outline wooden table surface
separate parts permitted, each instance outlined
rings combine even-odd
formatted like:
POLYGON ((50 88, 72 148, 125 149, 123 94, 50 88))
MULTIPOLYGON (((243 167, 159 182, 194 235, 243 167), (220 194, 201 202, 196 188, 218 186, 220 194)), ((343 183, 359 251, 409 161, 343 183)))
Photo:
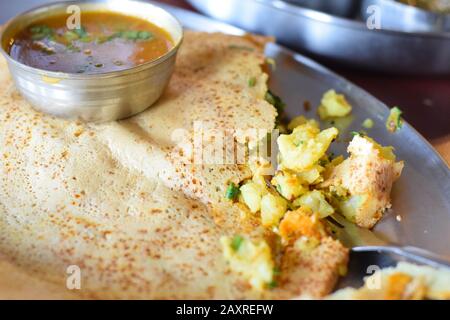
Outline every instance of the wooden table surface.
MULTIPOLYGON (((397 76, 378 74, 362 71, 345 69, 329 63, 324 63, 329 67, 369 92, 385 103, 390 106, 398 106, 404 111, 404 118, 420 132, 438 151, 450 165, 450 76, 437 77, 411 76, 397 76)), ((185 0, 159 0, 162 2, 195 11, 185 0)))

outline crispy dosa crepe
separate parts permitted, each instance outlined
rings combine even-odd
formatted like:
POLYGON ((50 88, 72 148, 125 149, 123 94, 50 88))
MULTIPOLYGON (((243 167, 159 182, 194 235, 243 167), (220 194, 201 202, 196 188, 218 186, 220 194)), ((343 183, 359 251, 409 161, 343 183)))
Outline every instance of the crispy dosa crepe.
POLYGON ((338 274, 338 267, 347 262, 347 251, 336 241, 329 239, 307 256, 297 256, 286 263, 285 283, 275 290, 263 292, 254 291, 238 274, 231 272, 223 257, 219 239, 224 235, 247 234, 253 237, 269 237, 257 220, 242 214, 238 207, 223 199, 229 181, 237 182, 252 175, 247 166, 234 164, 205 164, 188 162, 191 156, 179 148, 180 138, 189 146, 195 140, 194 123, 201 120, 208 128, 233 132, 232 140, 243 142, 253 140, 236 129, 256 128, 269 130, 274 127, 276 110, 264 100, 267 76, 260 68, 264 61, 263 46, 268 39, 187 32, 178 58, 176 71, 165 93, 158 103, 146 111, 128 120, 103 124, 86 124, 54 118, 35 111, 16 91, 10 79, 4 59, 0 60, 0 298, 162 298, 193 299, 216 298, 289 298, 295 295, 323 296, 331 291, 338 274), (67 268, 73 264, 81 269, 81 290, 70 291, 66 288, 67 268), (250 87, 247 80, 257 78, 256 86, 250 87))

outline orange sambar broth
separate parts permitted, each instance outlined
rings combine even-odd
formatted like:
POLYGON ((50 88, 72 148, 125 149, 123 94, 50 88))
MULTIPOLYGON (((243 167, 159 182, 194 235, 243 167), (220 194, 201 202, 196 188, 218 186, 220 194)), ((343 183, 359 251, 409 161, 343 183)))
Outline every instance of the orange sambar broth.
POLYGON ((16 60, 30 66, 45 70, 72 73, 103 73, 127 69, 154 60, 168 52, 174 45, 169 33, 146 20, 139 18, 106 11, 95 11, 81 13, 81 23, 82 29, 69 30, 66 25, 69 15, 57 15, 36 22, 16 34, 8 49, 8 53, 16 60))

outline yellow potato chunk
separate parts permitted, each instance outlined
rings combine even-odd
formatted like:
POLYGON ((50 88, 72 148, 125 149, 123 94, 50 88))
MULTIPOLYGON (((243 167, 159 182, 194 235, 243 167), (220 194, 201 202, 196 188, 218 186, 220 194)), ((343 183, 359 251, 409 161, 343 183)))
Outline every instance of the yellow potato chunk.
POLYGON ((367 129, 369 129, 373 128, 374 124, 374 121, 372 119, 368 118, 363 121, 362 126, 367 129))
POLYGON ((295 241, 293 245, 297 251, 304 253, 309 253, 315 249, 316 247, 320 245, 320 240, 317 238, 309 238, 305 236, 301 236, 296 240, 295 241))
POLYGON ((341 289, 326 298, 333 299, 341 300, 345 299, 358 300, 422 300, 437 299, 450 300, 450 272, 445 268, 435 268, 403 262, 399 262, 397 266, 378 270, 372 275, 364 279, 364 286, 358 289, 350 288, 341 289))
POLYGON ((296 127, 291 135, 280 135, 277 141, 281 158, 281 169, 286 168, 297 172, 301 172, 309 169, 314 166, 325 153, 333 140, 337 137, 339 131, 335 128, 330 128, 323 131, 308 123, 296 127))
POLYGON ((343 132, 348 130, 348 129, 352 124, 354 120, 354 116, 351 114, 348 115, 344 117, 335 117, 327 119, 324 120, 331 120, 330 122, 334 123, 333 124, 332 126, 338 129, 339 132, 343 132))
POLYGON ((341 155, 333 159, 326 164, 325 163, 324 171, 322 174, 322 181, 319 182, 322 182, 323 180, 324 179, 328 179, 332 173, 335 167, 342 163, 345 160, 343 156, 341 155))
POLYGON ((323 219, 324 218, 334 213, 333 207, 329 204, 325 198, 324 194, 320 191, 314 190, 305 194, 293 202, 293 205, 297 207, 304 207, 309 208, 313 212, 318 214, 319 218, 323 219))
POLYGON ((383 147, 370 138, 356 135, 351 142, 348 148, 350 157, 334 168, 329 178, 320 185, 321 188, 330 188, 330 191, 337 190, 345 190, 347 194, 345 199, 339 199, 341 212, 351 221, 356 222, 359 226, 369 228, 373 227, 381 218, 385 210, 391 206, 390 199, 390 193, 394 182, 400 177, 403 167, 403 162, 396 162, 392 147, 383 147))
POLYGON ((269 245, 263 240, 253 241, 245 237, 239 236, 233 237, 222 237, 220 240, 222 247, 224 258, 229 264, 232 271, 239 273, 248 280, 252 287, 258 290, 261 290, 266 288, 268 284, 272 282, 273 278, 274 263, 269 245))
POLYGON ((281 195, 288 200, 292 200, 307 192, 309 189, 302 185, 302 180, 295 174, 290 172, 284 171, 279 171, 273 178, 271 182, 276 188, 281 195))
POLYGON ((264 159, 259 159, 258 161, 250 163, 250 168, 253 174, 252 181, 259 185, 261 188, 262 195, 266 194, 267 192, 267 188, 265 176, 270 176, 274 174, 274 171, 272 166, 270 162, 264 159))
POLYGON ((324 95, 321 101, 321 105, 318 107, 318 111, 319 117, 323 120, 328 118, 339 117, 344 117, 350 113, 352 109, 351 105, 349 104, 344 95, 338 94, 333 90, 328 90, 324 95))
POLYGON ((263 226, 268 227, 273 227, 278 226, 279 221, 283 217, 287 210, 287 201, 283 198, 279 196, 273 195, 269 193, 262 198, 261 203, 261 219, 263 226))
POLYGON ((316 127, 319 128, 319 125, 317 121, 313 119, 307 119, 307 118, 303 116, 299 116, 294 118, 289 122, 288 127, 289 130, 292 131, 299 126, 307 123, 311 124, 311 125, 316 127))
POLYGON ((391 146, 385 146, 387 147, 382 146, 376 142, 376 141, 369 137, 365 136, 364 139, 371 143, 374 149, 375 148, 379 153, 380 157, 384 158, 383 159, 395 161, 396 159, 396 157, 394 153, 394 148, 391 146))
POLYGON ((258 159, 249 163, 250 170, 252 171, 253 176, 273 175, 274 171, 271 163, 267 160, 263 158, 258 158, 258 159))
POLYGON ((248 207, 252 213, 255 213, 261 210, 261 200, 264 194, 265 194, 265 190, 262 187, 262 186, 252 181, 245 183, 240 189, 243 201, 248 207))
POLYGON ((356 195, 352 196, 347 200, 341 201, 339 205, 339 208, 341 212, 348 220, 352 222, 356 222, 356 217, 358 214, 358 212, 362 212, 366 206, 370 204, 368 195, 362 194, 360 195, 356 195))
POLYGON ((300 172, 296 173, 299 178, 303 183, 308 185, 315 184, 319 183, 323 181, 321 174, 324 170, 323 166, 318 165, 314 165, 313 167, 307 170, 300 172))

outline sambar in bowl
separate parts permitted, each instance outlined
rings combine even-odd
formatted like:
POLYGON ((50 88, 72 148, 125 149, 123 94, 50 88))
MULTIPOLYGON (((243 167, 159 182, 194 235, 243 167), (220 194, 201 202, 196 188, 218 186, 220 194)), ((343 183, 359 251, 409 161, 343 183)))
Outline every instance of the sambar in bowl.
POLYGON ((148 3, 137 1, 128 1, 99 0, 95 1, 63 2, 40 7, 19 15, 8 23, 1 36, 2 51, 6 57, 13 78, 19 91, 37 109, 58 116, 89 121, 104 121, 121 119, 142 111, 151 105, 159 98, 167 84, 173 71, 177 51, 182 40, 182 27, 176 19, 163 9, 148 3))

